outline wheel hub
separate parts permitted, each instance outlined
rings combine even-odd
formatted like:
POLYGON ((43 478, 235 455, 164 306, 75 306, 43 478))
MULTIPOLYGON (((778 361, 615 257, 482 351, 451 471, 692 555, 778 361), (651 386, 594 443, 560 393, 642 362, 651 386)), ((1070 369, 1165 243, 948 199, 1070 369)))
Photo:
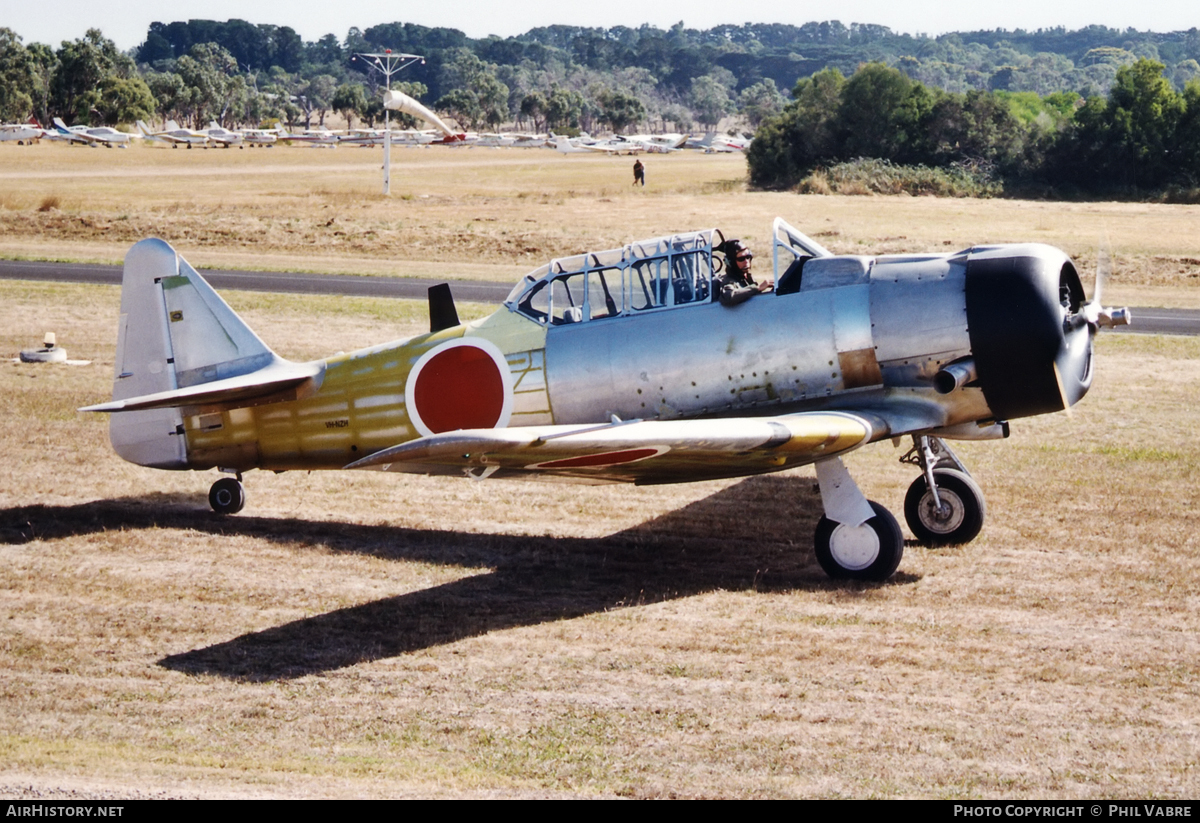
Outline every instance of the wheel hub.
POLYGON ((840 523, 833 532, 829 541, 830 553, 839 565, 848 570, 859 571, 872 565, 880 555, 880 542, 878 534, 869 525, 849 526, 840 523))
POLYGON ((935 505, 932 494, 927 493, 922 499, 919 509, 919 513, 922 524, 931 531, 941 534, 951 533, 962 525, 965 517, 965 506, 961 498, 953 492, 943 488, 939 488, 939 495, 942 504, 940 508, 935 505))

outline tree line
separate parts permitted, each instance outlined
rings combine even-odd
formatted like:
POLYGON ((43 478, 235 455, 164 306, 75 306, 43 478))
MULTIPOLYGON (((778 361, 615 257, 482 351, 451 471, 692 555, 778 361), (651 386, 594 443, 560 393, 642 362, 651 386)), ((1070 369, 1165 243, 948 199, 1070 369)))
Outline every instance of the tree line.
POLYGON ((862 156, 935 168, 966 167, 1009 183, 1130 190, 1192 185, 1196 175, 1193 119, 1200 115, 1196 82, 1200 77, 1200 31, 1157 33, 1101 28, 952 33, 934 38, 896 33, 885 27, 827 21, 802 25, 750 24, 709 29, 547 26, 514 37, 471 39, 458 30, 396 22, 307 42, 289 27, 226 20, 152 23, 141 46, 125 54, 96 29, 55 49, 0 28, 0 120, 13 121, 35 115, 44 123, 56 115, 74 123, 117 125, 157 117, 199 127, 214 119, 226 126, 323 123, 330 111, 341 112, 352 125, 382 120, 381 80, 352 55, 389 49, 423 55, 396 86, 471 129, 511 124, 539 131, 715 128, 722 121, 759 133, 749 160, 755 185, 793 186, 816 168, 862 156))
POLYGON ((848 78, 831 68, 799 81, 785 110, 764 120, 747 155, 752 184, 765 188, 795 187, 815 171, 860 158, 875 158, 907 166, 967 170, 978 178, 1029 190, 1042 187, 1061 193, 1133 194, 1200 187, 1200 82, 1192 81, 1179 93, 1167 78, 1163 63, 1146 59, 1118 68, 1108 94, 1084 98, 1075 92, 1055 92, 1042 97, 1030 92, 983 91, 947 92, 915 81, 896 68, 879 63, 864 65, 848 78))
POLYGON ((214 118, 226 125, 258 125, 271 119, 310 125, 336 109, 351 119, 373 123, 381 117, 377 78, 349 59, 354 53, 391 50, 421 54, 426 60, 405 71, 403 88, 471 129, 514 122, 522 127, 563 131, 648 127, 663 130, 711 129, 733 114, 747 130, 781 111, 796 80, 831 69, 850 77, 863 63, 882 63, 925 86, 959 94, 976 91, 1048 94, 1070 91, 1084 98, 1107 94, 1119 69, 1141 59, 1160 61, 1177 91, 1200 74, 1200 31, 1159 33, 1105 28, 962 32, 933 37, 898 33, 882 26, 824 21, 795 26, 779 24, 723 25, 704 30, 686 28, 541 26, 516 37, 469 38, 459 30, 396 22, 305 41, 291 27, 232 21, 193 20, 150 24, 145 41, 129 54, 121 53, 98 29, 57 49, 39 43, 23 45, 17 33, 0 29, 0 119, 17 120, 33 114, 95 125, 127 123, 152 114, 199 126, 214 118))
POLYGON ((311 126, 337 110, 349 120, 374 124, 384 117, 378 77, 352 55, 386 50, 420 53, 425 59, 407 69, 397 87, 472 129, 511 123, 541 131, 620 130, 642 124, 674 129, 713 128, 724 118, 744 109, 752 126, 766 113, 780 111, 786 99, 771 80, 759 80, 738 92, 736 76, 718 66, 685 82, 677 71, 670 82, 661 82, 648 70, 633 65, 597 69, 574 62, 570 51, 533 42, 468 39, 462 32, 398 23, 350 31, 343 42, 332 34, 307 43, 291 28, 235 21, 193 21, 151 25, 145 43, 124 54, 96 28, 57 49, 38 43, 26 45, 15 31, 0 28, 0 121, 17 121, 33 115, 45 123, 57 115, 74 124, 119 125, 157 116, 195 127, 214 119, 227 126, 260 125, 274 121, 311 126))

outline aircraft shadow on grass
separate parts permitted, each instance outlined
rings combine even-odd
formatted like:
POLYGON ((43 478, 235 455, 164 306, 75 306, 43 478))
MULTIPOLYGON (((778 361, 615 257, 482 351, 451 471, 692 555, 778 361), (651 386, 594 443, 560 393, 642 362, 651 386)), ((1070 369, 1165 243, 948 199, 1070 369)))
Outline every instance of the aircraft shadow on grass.
POLYGON ((236 680, 263 681, 300 677, 446 644, 493 631, 569 619, 611 609, 664 601, 719 589, 769 591, 845 589, 851 591, 913 582, 915 576, 901 573, 883 584, 830 581, 815 563, 808 540, 823 510, 811 478, 751 477, 699 501, 601 539, 465 533, 285 518, 221 517, 206 510, 203 497, 160 495, 152 498, 118 499, 64 507, 31 506, 0 511, 0 543, 23 543, 119 529, 180 528, 221 536, 246 536, 285 543, 318 544, 336 552, 364 554, 392 560, 490 567, 492 571, 418 591, 309 617, 159 660, 159 666, 191 674, 212 674, 236 680))

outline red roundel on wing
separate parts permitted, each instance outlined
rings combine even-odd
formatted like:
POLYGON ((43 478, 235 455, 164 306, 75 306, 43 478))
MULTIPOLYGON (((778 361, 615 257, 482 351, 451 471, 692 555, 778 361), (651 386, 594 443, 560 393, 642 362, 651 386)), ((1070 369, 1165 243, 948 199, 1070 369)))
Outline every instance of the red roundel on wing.
POLYGON ((661 449, 653 448, 641 448, 596 454, 550 461, 538 464, 537 468, 572 468, 605 466, 633 462, 657 455, 661 449))
POLYGON ((447 348, 439 352, 424 364, 415 381, 413 402, 422 421, 429 430, 435 433, 474 428, 492 428, 498 423, 503 413, 504 401, 504 383, 497 364, 486 351, 472 345, 460 345, 447 348))

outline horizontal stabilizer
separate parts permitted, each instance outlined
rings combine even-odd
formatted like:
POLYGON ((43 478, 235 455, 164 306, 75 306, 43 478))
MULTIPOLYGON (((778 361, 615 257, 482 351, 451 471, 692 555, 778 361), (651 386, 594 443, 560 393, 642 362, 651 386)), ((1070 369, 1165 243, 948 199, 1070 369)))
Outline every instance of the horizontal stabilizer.
POLYGON ((256 372, 179 389, 138 396, 80 408, 83 412, 116 412, 201 406, 217 409, 229 409, 250 406, 263 399, 278 400, 280 394, 293 390, 297 397, 306 396, 318 389, 323 370, 321 363, 296 364, 281 360, 256 372))
POLYGON ((466 430, 431 435, 388 448, 351 464, 347 468, 438 473, 455 469, 478 476, 504 470, 507 475, 539 473, 597 481, 656 483, 690 481, 774 471, 827 459, 871 441, 883 425, 867 416, 837 412, 812 412, 768 418, 619 422, 596 426, 545 426, 466 430))

